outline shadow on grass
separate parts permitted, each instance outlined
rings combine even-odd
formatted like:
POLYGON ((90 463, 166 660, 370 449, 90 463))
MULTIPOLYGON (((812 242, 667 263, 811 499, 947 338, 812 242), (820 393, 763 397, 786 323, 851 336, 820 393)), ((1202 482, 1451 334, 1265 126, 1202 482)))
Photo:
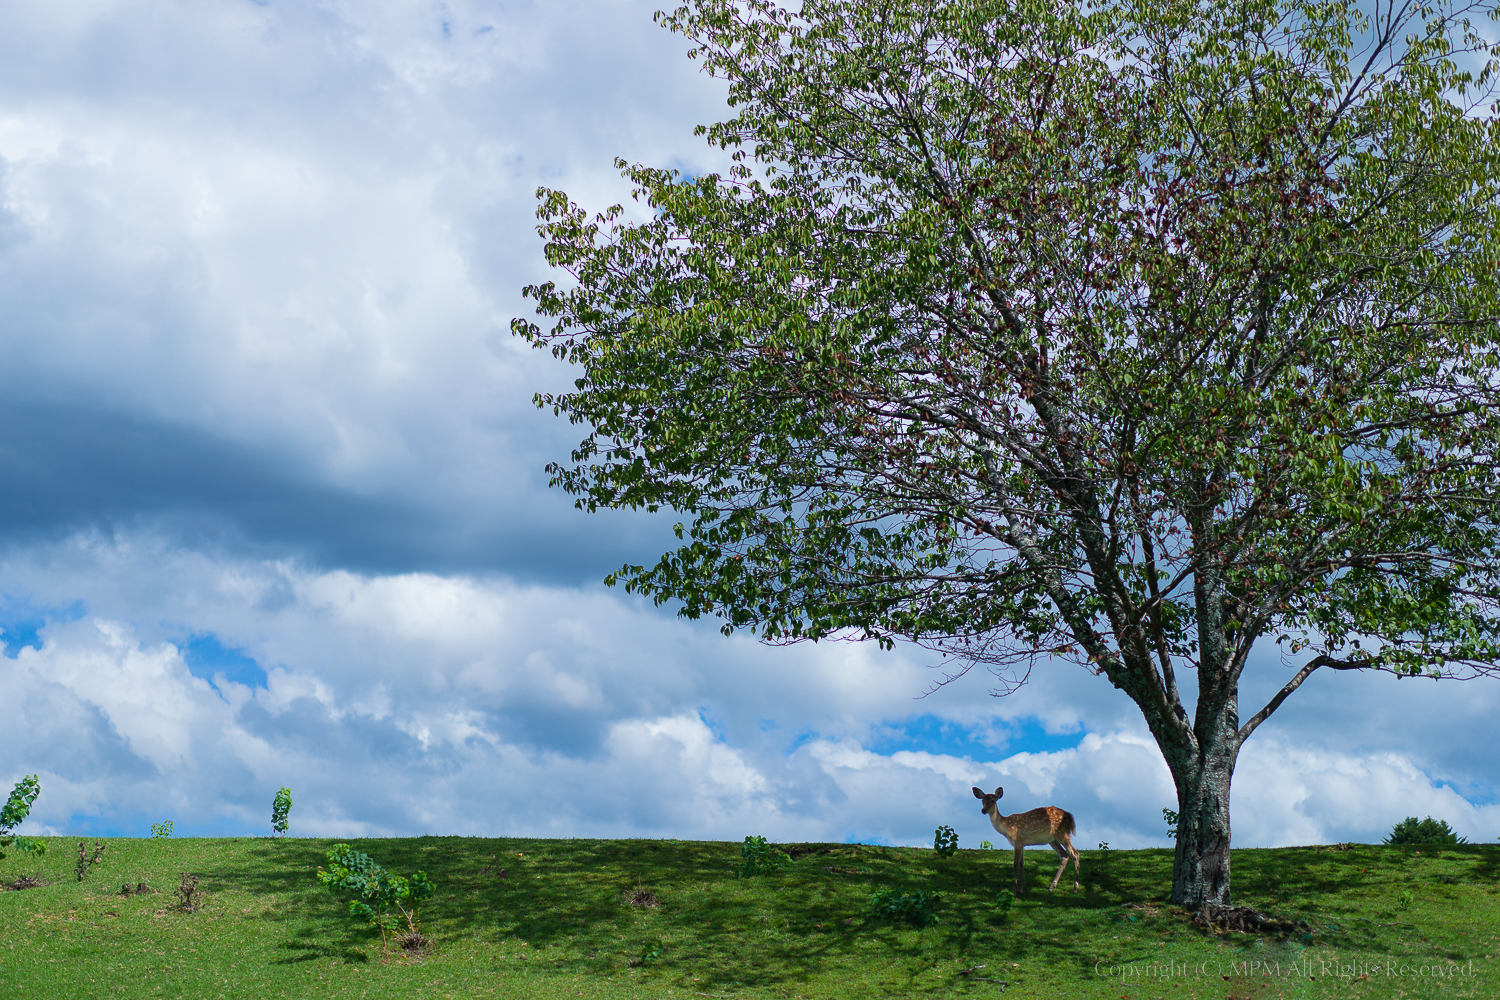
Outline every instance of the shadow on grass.
MULTIPOLYGON (((1039 962, 1088 974, 1100 939, 1115 924, 1166 942, 1204 936, 1165 906, 1171 883, 1172 850, 1085 853, 1081 893, 1074 895, 1069 871, 1054 894, 1046 890, 1056 869, 1051 852, 1027 852, 1028 893, 1004 915, 996 906, 996 892, 1011 885, 1010 851, 965 851, 941 860, 930 851, 841 844, 783 845, 796 859, 776 875, 739 880, 737 844, 669 841, 559 841, 430 837, 346 841, 397 873, 425 870, 439 890, 423 912, 427 929, 440 940, 496 949, 525 947, 530 969, 604 976, 657 975, 707 993, 723 987, 770 989, 837 973, 855 961, 884 970, 892 986, 929 974, 943 961, 1039 962), (870 895, 886 888, 936 890, 942 897, 939 925, 922 930, 879 922, 870 911, 870 895), (656 908, 630 906, 626 898, 639 886, 660 899, 656 908)), ((1391 923, 1339 911, 1408 877, 1494 879, 1500 850, 1488 846, 1459 850, 1465 870, 1431 869, 1391 848, 1362 846, 1343 852, 1312 848, 1234 852, 1235 902, 1299 917, 1310 897, 1327 909, 1317 934, 1362 943, 1389 942, 1391 923), (1360 869, 1380 870, 1381 885, 1371 886, 1360 869)), ((371 933, 347 916, 345 903, 319 886, 314 876, 334 840, 256 841, 247 870, 204 871, 205 889, 224 885, 278 901, 262 918, 285 924, 282 962, 366 962, 371 933)), ((1253 948, 1255 940, 1225 942, 1253 948)))
POLYGON ((301 938, 296 937, 278 946, 280 950, 292 953, 287 956, 277 960, 276 964, 297 964, 327 959, 338 961, 348 964, 364 964, 369 962, 369 954, 362 948, 357 948, 347 945, 329 945, 315 938, 301 938))
POLYGON ((276 899, 278 905, 261 914, 261 920, 286 925, 287 939, 275 947, 283 955, 274 964, 300 964, 326 959, 349 964, 361 964, 369 962, 368 947, 379 940, 378 932, 348 916, 347 903, 327 891, 314 877, 334 841, 294 839, 253 841, 247 849, 254 864, 234 868, 204 868, 195 870, 206 892, 230 889, 255 897, 276 899))
POLYGON ((1464 853, 1473 855, 1476 859, 1474 870, 1476 877, 1492 884, 1500 883, 1500 845, 1467 845, 1461 849, 1464 853))
MULTIPOLYGON (((1035 945, 1018 947, 1017 932, 1029 910, 1093 912, 1143 895, 1160 862, 1148 859, 1099 865, 1082 894, 1074 896, 1067 885, 1048 895, 1051 854, 1028 856, 1029 894, 1007 920, 995 908, 995 893, 1010 880, 1010 852, 967 851, 943 861, 925 851, 842 844, 786 845, 797 859, 780 874, 748 879, 734 877, 740 854, 734 843, 417 838, 347 841, 395 872, 427 871, 439 893, 424 910, 424 922, 443 939, 469 938, 490 946, 524 943, 530 955, 560 970, 613 976, 630 967, 651 941, 661 944, 662 956, 649 962, 650 971, 666 976, 694 974, 704 986, 772 987, 825 974, 837 963, 874 953, 917 970, 941 954, 1036 952, 1035 945), (878 921, 870 915, 870 895, 880 888, 937 890, 943 897, 940 925, 920 931, 878 921), (631 907, 625 898, 640 885, 661 899, 657 909, 631 907)), ((334 841, 290 840, 253 843, 250 869, 203 871, 206 886, 231 886, 254 896, 275 895, 280 904, 262 918, 287 924, 284 962, 365 961, 363 930, 345 915, 345 904, 320 886, 313 875, 334 841)), ((1048 953, 1082 962, 1060 939, 1040 945, 1048 953)))

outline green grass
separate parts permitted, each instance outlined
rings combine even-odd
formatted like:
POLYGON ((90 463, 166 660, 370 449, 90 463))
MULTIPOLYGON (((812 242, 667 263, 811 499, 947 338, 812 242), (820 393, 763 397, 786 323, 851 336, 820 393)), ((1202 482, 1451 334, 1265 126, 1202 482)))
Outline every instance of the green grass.
POLYGON ((1196 932, 1164 900, 1172 859, 1166 850, 1084 852, 1084 892, 1047 894, 1051 853, 1028 852, 1030 892, 1003 915, 993 902, 1010 877, 1009 851, 964 851, 945 861, 929 850, 811 844, 780 874, 737 880, 738 846, 726 843, 445 838, 349 841, 396 871, 427 870, 440 888, 423 916, 434 950, 418 959, 383 950, 376 932, 356 925, 313 877, 333 841, 298 839, 109 839, 103 861, 77 882, 72 867, 78 841, 53 838, 41 861, 14 854, 0 864, 0 880, 36 872, 54 884, 0 895, 0 995, 13 998, 301 997, 748 998, 1000 997, 1017 998, 1500 997, 1500 846, 1466 846, 1416 853, 1410 848, 1237 850, 1233 859, 1236 902, 1310 922, 1311 939, 1282 942, 1196 932), (939 923, 924 930, 881 922, 870 913, 870 896, 879 888, 939 891, 939 923), (1386 964, 1471 963, 1474 975, 1450 979, 1385 975, 1386 964), (171 894, 184 870, 198 877, 206 896, 198 913, 180 913, 171 894), (640 885, 660 897, 657 909, 627 906, 625 896, 640 885), (122 897, 119 887, 143 881, 158 891, 122 897), (1338 965, 1361 964, 1351 976, 1336 975, 1338 965))

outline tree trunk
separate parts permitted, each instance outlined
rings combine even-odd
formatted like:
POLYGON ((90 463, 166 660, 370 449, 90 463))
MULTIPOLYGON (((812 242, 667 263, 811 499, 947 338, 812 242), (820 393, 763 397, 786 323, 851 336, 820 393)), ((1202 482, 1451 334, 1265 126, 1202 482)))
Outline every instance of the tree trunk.
POLYGON ((1226 717, 1218 720, 1208 745, 1196 751, 1188 747, 1162 748, 1177 787, 1178 805, 1177 840, 1174 861, 1172 902, 1195 911, 1205 904, 1230 905, 1230 801, 1231 781, 1239 747, 1233 713, 1226 717))

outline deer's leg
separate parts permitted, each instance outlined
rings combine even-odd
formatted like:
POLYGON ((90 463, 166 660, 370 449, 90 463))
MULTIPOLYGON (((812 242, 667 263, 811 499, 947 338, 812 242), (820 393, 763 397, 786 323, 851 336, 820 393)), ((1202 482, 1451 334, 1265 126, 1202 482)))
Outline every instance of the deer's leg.
POLYGON ((1063 861, 1058 873, 1060 877, 1070 857, 1074 865, 1075 881, 1075 893, 1081 890, 1079 881, 1080 875, 1080 856, 1068 835, 1064 834, 1059 838, 1060 842, 1054 842, 1053 846, 1062 857, 1063 861))
POLYGON ((1021 845, 1014 848, 1013 894, 1018 897, 1025 892, 1024 870, 1024 850, 1021 845))
POLYGON ((1060 856, 1060 865, 1049 888, 1049 892, 1054 891, 1069 861, 1069 855, 1062 845, 1055 841, 1052 841, 1049 846, 1060 856))

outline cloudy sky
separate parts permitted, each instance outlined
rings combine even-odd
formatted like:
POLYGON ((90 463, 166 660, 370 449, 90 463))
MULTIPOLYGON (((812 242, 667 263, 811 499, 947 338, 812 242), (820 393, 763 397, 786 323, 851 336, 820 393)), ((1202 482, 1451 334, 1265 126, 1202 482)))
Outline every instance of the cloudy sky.
MULTIPOLYGON (((821 839, 930 844, 934 825, 953 824, 966 847, 993 836, 967 789, 1002 784, 1014 808, 1056 803, 1077 814, 1082 847, 1166 845, 1161 808, 1175 804, 1167 774, 1131 703, 1076 666, 1040 670, 1021 694, 995 700, 980 675, 921 699, 933 677, 920 653, 843 644, 768 649, 603 588, 599 579, 622 563, 649 561, 668 543, 668 518, 582 514, 546 485, 545 462, 565 456, 578 432, 530 405, 533 392, 562 384, 568 373, 509 336, 523 285, 546 277, 533 219, 533 190, 545 183, 599 208, 624 196, 613 157, 692 170, 713 165, 691 127, 723 117, 722 89, 684 57, 685 44, 652 24, 656 0, 10 0, 0 12, 0 696, 0 783, 39 772, 44 791, 25 829, 34 832, 142 835, 165 818, 182 834, 266 834, 275 789, 292 788, 294 834, 439 834, 821 839)), ((1236 775, 1233 823, 1239 847, 1377 839, 1405 815, 1443 817, 1475 841, 1500 837, 1492 731, 1500 684, 1447 685, 1344 674, 1314 677, 1250 742, 1236 775)), ((1289 673, 1271 652, 1253 670, 1242 703, 1264 699, 1289 673)))

